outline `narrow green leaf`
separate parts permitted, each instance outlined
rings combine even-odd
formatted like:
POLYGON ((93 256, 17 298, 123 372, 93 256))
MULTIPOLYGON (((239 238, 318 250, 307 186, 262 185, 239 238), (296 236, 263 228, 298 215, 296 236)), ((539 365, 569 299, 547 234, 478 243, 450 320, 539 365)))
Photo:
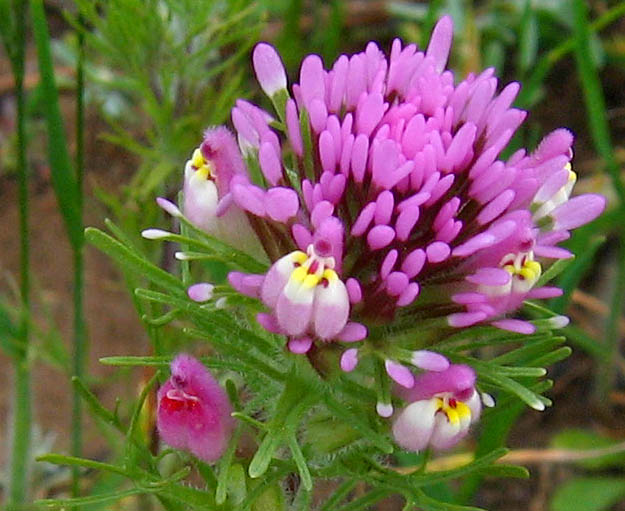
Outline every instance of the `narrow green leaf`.
POLYGON ((215 502, 212 493, 192 487, 183 482, 170 484, 163 488, 150 489, 150 492, 155 491, 160 496, 178 501, 184 507, 177 506, 172 509, 183 509, 186 511, 190 507, 199 511, 215 509, 215 502))
POLYGON ((538 25, 535 12, 532 6, 531 0, 525 0, 519 31, 519 43, 518 66, 521 75, 525 75, 525 73, 535 62, 538 46, 538 25))
POLYGON ((163 367, 167 366, 171 363, 172 357, 170 356, 115 356, 111 357, 104 357, 99 359, 99 362, 106 365, 121 366, 152 366, 163 367))
POLYGON ((76 249, 82 245, 83 241, 82 223, 79 211, 80 195, 70 156, 62 118, 59 106, 59 98, 54 76, 54 65, 51 53, 49 33, 43 4, 43 0, 30 0, 33 33, 35 38, 43 99, 42 103, 45 113, 48 136, 48 155, 51 173, 51 181, 65 224, 71 244, 76 249))
POLYGON ((454 361, 470 364, 477 372, 480 378, 482 378, 486 381, 494 384, 507 391, 516 395, 527 404, 531 407, 537 410, 544 410, 545 406, 543 398, 515 380, 498 372, 498 367, 482 361, 469 357, 454 354, 451 358, 454 361))
POLYGON ((105 422, 113 426, 118 430, 123 431, 122 426, 116 416, 102 405, 98 399, 84 384, 77 376, 71 378, 75 390, 79 393, 91 410, 94 416, 100 417, 105 422))
POLYGON ((160 376, 160 370, 157 370, 155 373, 145 385, 140 394, 136 404, 135 405, 128 430, 127 436, 128 440, 133 439, 135 435, 138 422, 139 422, 139 418, 143 405, 148 395, 158 380, 160 376))
POLYGON ((248 472, 251 478, 257 478, 263 475, 267 470, 273 456, 280 445, 281 440, 281 436, 278 432, 270 431, 264 437, 253 458, 249 466, 248 472))
POLYGON ((418 503, 418 507, 407 508, 411 511, 423 510, 424 511, 486 511, 481 508, 470 506, 466 506, 439 501, 427 495, 423 491, 419 491, 418 503))
POLYGON ((123 468, 118 466, 77 457, 51 453, 37 457, 37 461, 51 463, 55 464, 88 468, 110 472, 119 474, 127 477, 131 477, 131 474, 123 468))
POLYGON ((283 371, 275 361, 266 355, 275 348, 271 342, 249 330, 245 329, 226 312, 215 309, 209 310, 188 299, 183 299, 165 294, 143 289, 136 289, 137 296, 158 302, 168 304, 186 311, 200 324, 206 328, 207 332, 197 331, 200 336, 208 339, 214 344, 219 345, 224 353, 235 354, 252 367, 262 371, 266 375, 280 381, 284 375, 283 371), (238 343, 233 343, 231 339, 237 339, 238 343), (217 335, 218 331, 222 335, 217 335))
POLYGON ((266 432, 267 428, 266 424, 255 419, 247 415, 240 412, 232 412, 231 416, 238 419, 259 430, 259 431, 266 432))
POLYGON ((369 509, 374 504, 385 498, 393 492, 386 489, 376 488, 366 494, 337 509, 336 511, 359 511, 369 509))
POLYGON ((509 451, 504 448, 498 448, 485 455, 476 459, 472 462, 458 468, 426 474, 415 474, 410 477, 408 482, 415 487, 422 487, 465 476, 479 471, 486 470, 491 467, 495 461, 505 455, 509 451))
POLYGON ((120 267, 131 274, 143 275, 155 284, 179 295, 184 295, 184 289, 182 283, 174 276, 154 265, 135 251, 127 247, 107 234, 98 229, 89 227, 85 231, 85 236, 87 240, 97 248, 108 255, 117 262, 120 267))
POLYGON ((552 337, 534 342, 529 343, 490 360, 490 362, 500 365, 505 364, 516 364, 527 363, 532 358, 550 351, 558 345, 563 343, 565 338, 561 336, 559 337, 552 337))
POLYGON ((526 479, 530 477, 530 472, 524 467, 515 465, 503 464, 495 464, 477 472, 482 472, 486 477, 501 478, 515 478, 526 479))
POLYGON ((533 408, 540 411, 544 410, 545 406, 541 397, 536 394, 518 382, 509 378, 501 376, 491 372, 487 374, 481 372, 481 376, 485 379, 499 386, 503 389, 518 396, 523 401, 528 405, 533 408))
POLYGON ((574 260, 570 260, 571 264, 566 266, 558 280, 558 286, 563 290, 563 294, 559 297, 555 298, 550 301, 550 308, 559 313, 564 313, 568 307, 573 291, 577 288, 591 266, 598 250, 604 243, 606 238, 602 236, 600 237, 594 237, 590 239, 584 244, 584 248, 578 252, 580 254, 574 260))
POLYGON ((229 500, 236 509, 246 498, 247 494, 247 482, 245 470, 241 464, 237 463, 230 466, 228 472, 228 490, 229 500))
POLYGON ((14 357, 18 357, 22 356, 24 351, 23 346, 18 337, 18 331, 12 320, 8 310, 3 303, 0 303, 0 350, 4 351, 7 356, 14 357))
POLYGON ((547 353, 535 359, 532 362, 538 365, 550 366, 556 363, 569 357, 572 353, 572 348, 568 346, 564 346, 549 353, 547 353))
POLYGON ((239 424, 236 430, 223 457, 222 458, 219 463, 219 472, 217 482, 215 498, 217 505, 222 505, 226 501, 228 490, 228 486, 230 478, 230 472, 231 466, 239 439, 241 434, 241 427, 239 424))
POLYGON ((547 372, 545 368, 539 367, 516 367, 498 366, 495 370, 498 374, 511 377, 540 377, 545 376, 547 372))
POLYGON ((543 286, 552 280, 559 275, 569 267, 575 260, 575 255, 573 258, 565 259, 560 259, 551 264, 547 270, 543 273, 535 285, 537 287, 543 286))
POLYGON ((198 228, 182 216, 181 220, 189 231, 194 233, 204 246, 224 257, 226 261, 241 268, 245 271, 252 273, 265 273, 268 269, 266 257, 264 253, 258 254, 260 260, 253 257, 248 254, 229 245, 212 236, 198 228))
POLYGON ((147 493, 155 493, 157 490, 149 490, 141 488, 131 488, 131 489, 112 492, 89 496, 70 499, 43 499, 33 502, 37 506, 42 506, 51 509, 61 509, 83 506, 114 502, 130 496, 147 493))
POLYGON ((284 388, 277 403, 272 419, 267 425, 267 432, 250 463, 248 471, 250 477, 255 478, 262 476, 267 470, 276 451, 286 436, 294 434, 301 418, 320 397, 313 393, 308 392, 305 383, 297 377, 297 361, 292 366, 286 379, 284 388))
POLYGON ((290 433, 287 437, 288 444, 299 472, 302 486, 307 491, 311 491, 313 487, 313 481, 305 458, 298 443, 297 439, 294 433, 290 433))

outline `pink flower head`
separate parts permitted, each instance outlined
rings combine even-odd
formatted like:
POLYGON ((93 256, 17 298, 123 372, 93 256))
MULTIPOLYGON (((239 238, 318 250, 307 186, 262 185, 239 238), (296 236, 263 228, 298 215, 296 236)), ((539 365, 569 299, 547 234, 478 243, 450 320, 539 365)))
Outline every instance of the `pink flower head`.
MULTIPOLYGON (((594 219, 604 209, 604 197, 589 194, 570 198, 576 178, 571 166, 573 135, 565 129, 554 130, 531 154, 521 149, 505 160, 500 156, 527 113, 512 107, 520 85, 512 82, 501 90, 491 68, 458 82, 446 66, 453 35, 451 17, 440 19, 425 52, 395 40, 387 57, 372 41, 361 54, 343 55, 327 68, 318 55, 306 56, 301 65, 298 83, 292 85, 286 101, 273 101, 283 122, 282 133, 272 126, 272 115, 240 99, 231 113, 241 151, 260 171, 259 183, 233 178, 229 187, 233 203, 251 218, 272 265, 264 275, 230 274, 229 281, 239 292, 261 299, 267 310, 256 318, 269 332, 286 335, 289 349, 300 354, 323 343, 370 341, 376 349, 357 352, 359 345, 348 347, 340 365, 347 371, 354 369, 362 356, 373 353, 381 358, 389 377, 407 387, 414 387, 420 371, 444 371, 448 365, 433 355, 401 356, 382 338, 389 329, 401 335, 401 328, 417 330, 421 324, 450 329, 485 323, 516 332, 531 333, 533 324, 508 317, 527 299, 556 296, 557 288, 537 287, 545 263, 571 255, 556 245, 567 238, 570 230, 594 219)), ((276 86, 283 90, 284 71, 276 51, 264 43, 257 46, 252 59, 261 85, 275 100, 276 86)), ((423 341, 414 334, 412 343, 404 338, 402 349, 423 353, 423 341)))
POLYGON ((157 429, 164 442, 175 448, 188 451, 201 460, 211 463, 219 459, 225 451, 231 436, 234 422, 231 416, 232 409, 226 394, 209 372, 198 360, 186 354, 180 354, 171 362, 171 377, 158 391, 157 429))
POLYGON ((392 430, 395 441, 403 448, 410 451, 419 451, 429 446, 437 450, 444 450, 453 447, 468 433, 470 425, 479 419, 481 408, 480 396, 474 387, 475 373, 470 367, 462 365, 451 365, 446 371, 425 373, 417 377, 413 391, 402 391, 403 396, 411 402, 399 413, 394 422, 392 430))

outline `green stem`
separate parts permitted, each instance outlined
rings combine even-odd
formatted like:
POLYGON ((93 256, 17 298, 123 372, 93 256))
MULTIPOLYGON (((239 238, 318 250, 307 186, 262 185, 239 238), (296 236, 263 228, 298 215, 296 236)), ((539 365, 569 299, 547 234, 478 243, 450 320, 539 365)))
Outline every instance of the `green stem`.
POLYGON ((16 360, 15 371, 14 406, 13 439, 11 465, 11 478, 8 509, 21 508, 27 499, 28 487, 28 477, 30 465, 31 414, 30 370, 27 359, 16 360))
MULTIPOLYGON (((83 243, 73 246, 73 262, 74 270, 73 295, 74 317, 73 358, 73 375, 82 380, 84 375, 87 350, 86 341, 86 325, 84 315, 84 270, 83 243)), ((83 208, 84 143, 84 35, 79 30, 78 37, 78 56, 76 68, 76 180, 78 190, 76 208, 78 212, 78 219, 82 224, 83 208)), ((83 438, 82 433, 82 401, 79 392, 74 388, 72 406, 71 450, 73 455, 78 457, 82 455, 83 438)), ((72 494, 75 498, 80 495, 79 483, 80 479, 80 471, 75 466, 72 472, 72 494)))
POLYGON ((598 364, 604 365, 597 373, 597 398, 599 403, 609 403, 607 397, 613 386, 616 378, 616 361, 619 357, 619 348, 620 340, 619 323, 621 319, 625 300, 625 232, 621 229, 619 239, 617 269, 617 275, 612 292, 612 296, 610 312, 607 322, 605 332, 605 344, 607 355, 605 360, 597 359, 598 364))
POLYGON ((13 420, 13 432, 11 458, 11 472, 8 502, 9 508, 19 507, 25 503, 28 490, 28 479, 30 455, 31 427, 31 407, 30 374, 28 357, 30 296, 28 202, 28 179, 26 153, 25 110, 25 102, 23 81, 24 71, 26 1, 18 0, 14 3, 15 23, 15 44, 12 65, 15 82, 15 90, 17 106, 17 134, 19 186, 20 273, 21 314, 20 335, 22 349, 15 360, 15 378, 13 420))

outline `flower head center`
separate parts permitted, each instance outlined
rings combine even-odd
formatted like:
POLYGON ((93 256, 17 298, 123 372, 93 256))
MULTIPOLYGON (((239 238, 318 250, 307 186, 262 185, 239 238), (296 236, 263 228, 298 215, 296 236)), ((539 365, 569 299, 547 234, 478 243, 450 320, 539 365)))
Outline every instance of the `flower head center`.
POLYGON ((289 278, 289 284, 308 289, 312 289, 321 284, 325 286, 330 282, 339 278, 334 269, 335 261, 333 257, 324 257, 317 254, 313 244, 309 245, 306 253, 299 251, 292 252, 290 255, 293 263, 293 270, 289 278))

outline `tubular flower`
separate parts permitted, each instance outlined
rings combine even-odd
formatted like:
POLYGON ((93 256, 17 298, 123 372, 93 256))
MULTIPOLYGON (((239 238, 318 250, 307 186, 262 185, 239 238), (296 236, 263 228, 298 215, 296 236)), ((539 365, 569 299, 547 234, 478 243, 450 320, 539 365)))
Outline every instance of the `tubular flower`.
POLYGON ((231 185, 239 180, 249 182, 246 168, 232 133, 226 127, 214 127, 206 130, 202 144, 194 150, 191 159, 186 162, 184 174, 183 209, 185 216, 197 227, 214 236, 224 240, 236 247, 252 253, 262 249, 243 212, 232 203, 231 185))
POLYGON ((475 389, 475 373, 470 367, 462 365, 452 365, 446 370, 438 373, 430 372, 418 376, 413 391, 404 391, 404 397, 411 402, 396 417, 392 430, 396 442, 403 448, 410 451, 419 451, 429 446, 437 450, 445 450, 454 446, 469 432, 469 426, 478 420, 481 412, 481 402, 479 394, 475 389))
MULTIPOLYGON (((550 260, 570 257, 570 253, 556 245, 569 237, 569 231, 596 218, 604 208, 604 198, 593 194, 570 197, 576 177, 571 168, 573 135, 565 129, 554 130, 531 154, 521 149, 504 161, 500 155, 527 114, 511 106, 521 86, 513 82, 499 91, 491 68, 456 83, 452 72, 445 69, 452 40, 452 18, 444 17, 437 24, 425 53, 396 39, 387 58, 372 41, 362 53, 341 57, 327 70, 319 56, 311 54, 302 61, 298 83, 286 89, 284 69, 277 53, 263 42, 254 49, 253 64, 262 88, 270 95, 279 119, 245 101, 239 100, 231 114, 239 145, 254 178, 237 173, 227 188, 234 204, 247 214, 272 264, 265 274, 255 276, 232 271, 228 281, 239 292, 262 300, 267 309, 257 319, 268 331, 287 336, 290 350, 300 353, 332 341, 365 342, 345 350, 340 365, 346 372, 354 369, 362 356, 374 354, 389 377, 406 387, 413 387, 418 371, 446 371, 449 362, 422 348, 435 341, 436 335, 420 335, 429 328, 450 329, 485 323, 516 332, 532 333, 534 325, 508 317, 528 298, 549 298, 561 292, 556 288, 537 286, 544 267, 550 260), (402 337, 399 346, 391 339, 402 337)), ((380 406, 388 414, 389 399, 380 406)))
POLYGON ((222 456, 230 439, 233 427, 232 410, 226 394, 205 367, 197 359, 185 354, 180 354, 171 362, 171 378, 158 390, 157 428, 161 437, 166 443, 175 448, 188 451, 198 458, 209 463, 214 462, 222 456))

